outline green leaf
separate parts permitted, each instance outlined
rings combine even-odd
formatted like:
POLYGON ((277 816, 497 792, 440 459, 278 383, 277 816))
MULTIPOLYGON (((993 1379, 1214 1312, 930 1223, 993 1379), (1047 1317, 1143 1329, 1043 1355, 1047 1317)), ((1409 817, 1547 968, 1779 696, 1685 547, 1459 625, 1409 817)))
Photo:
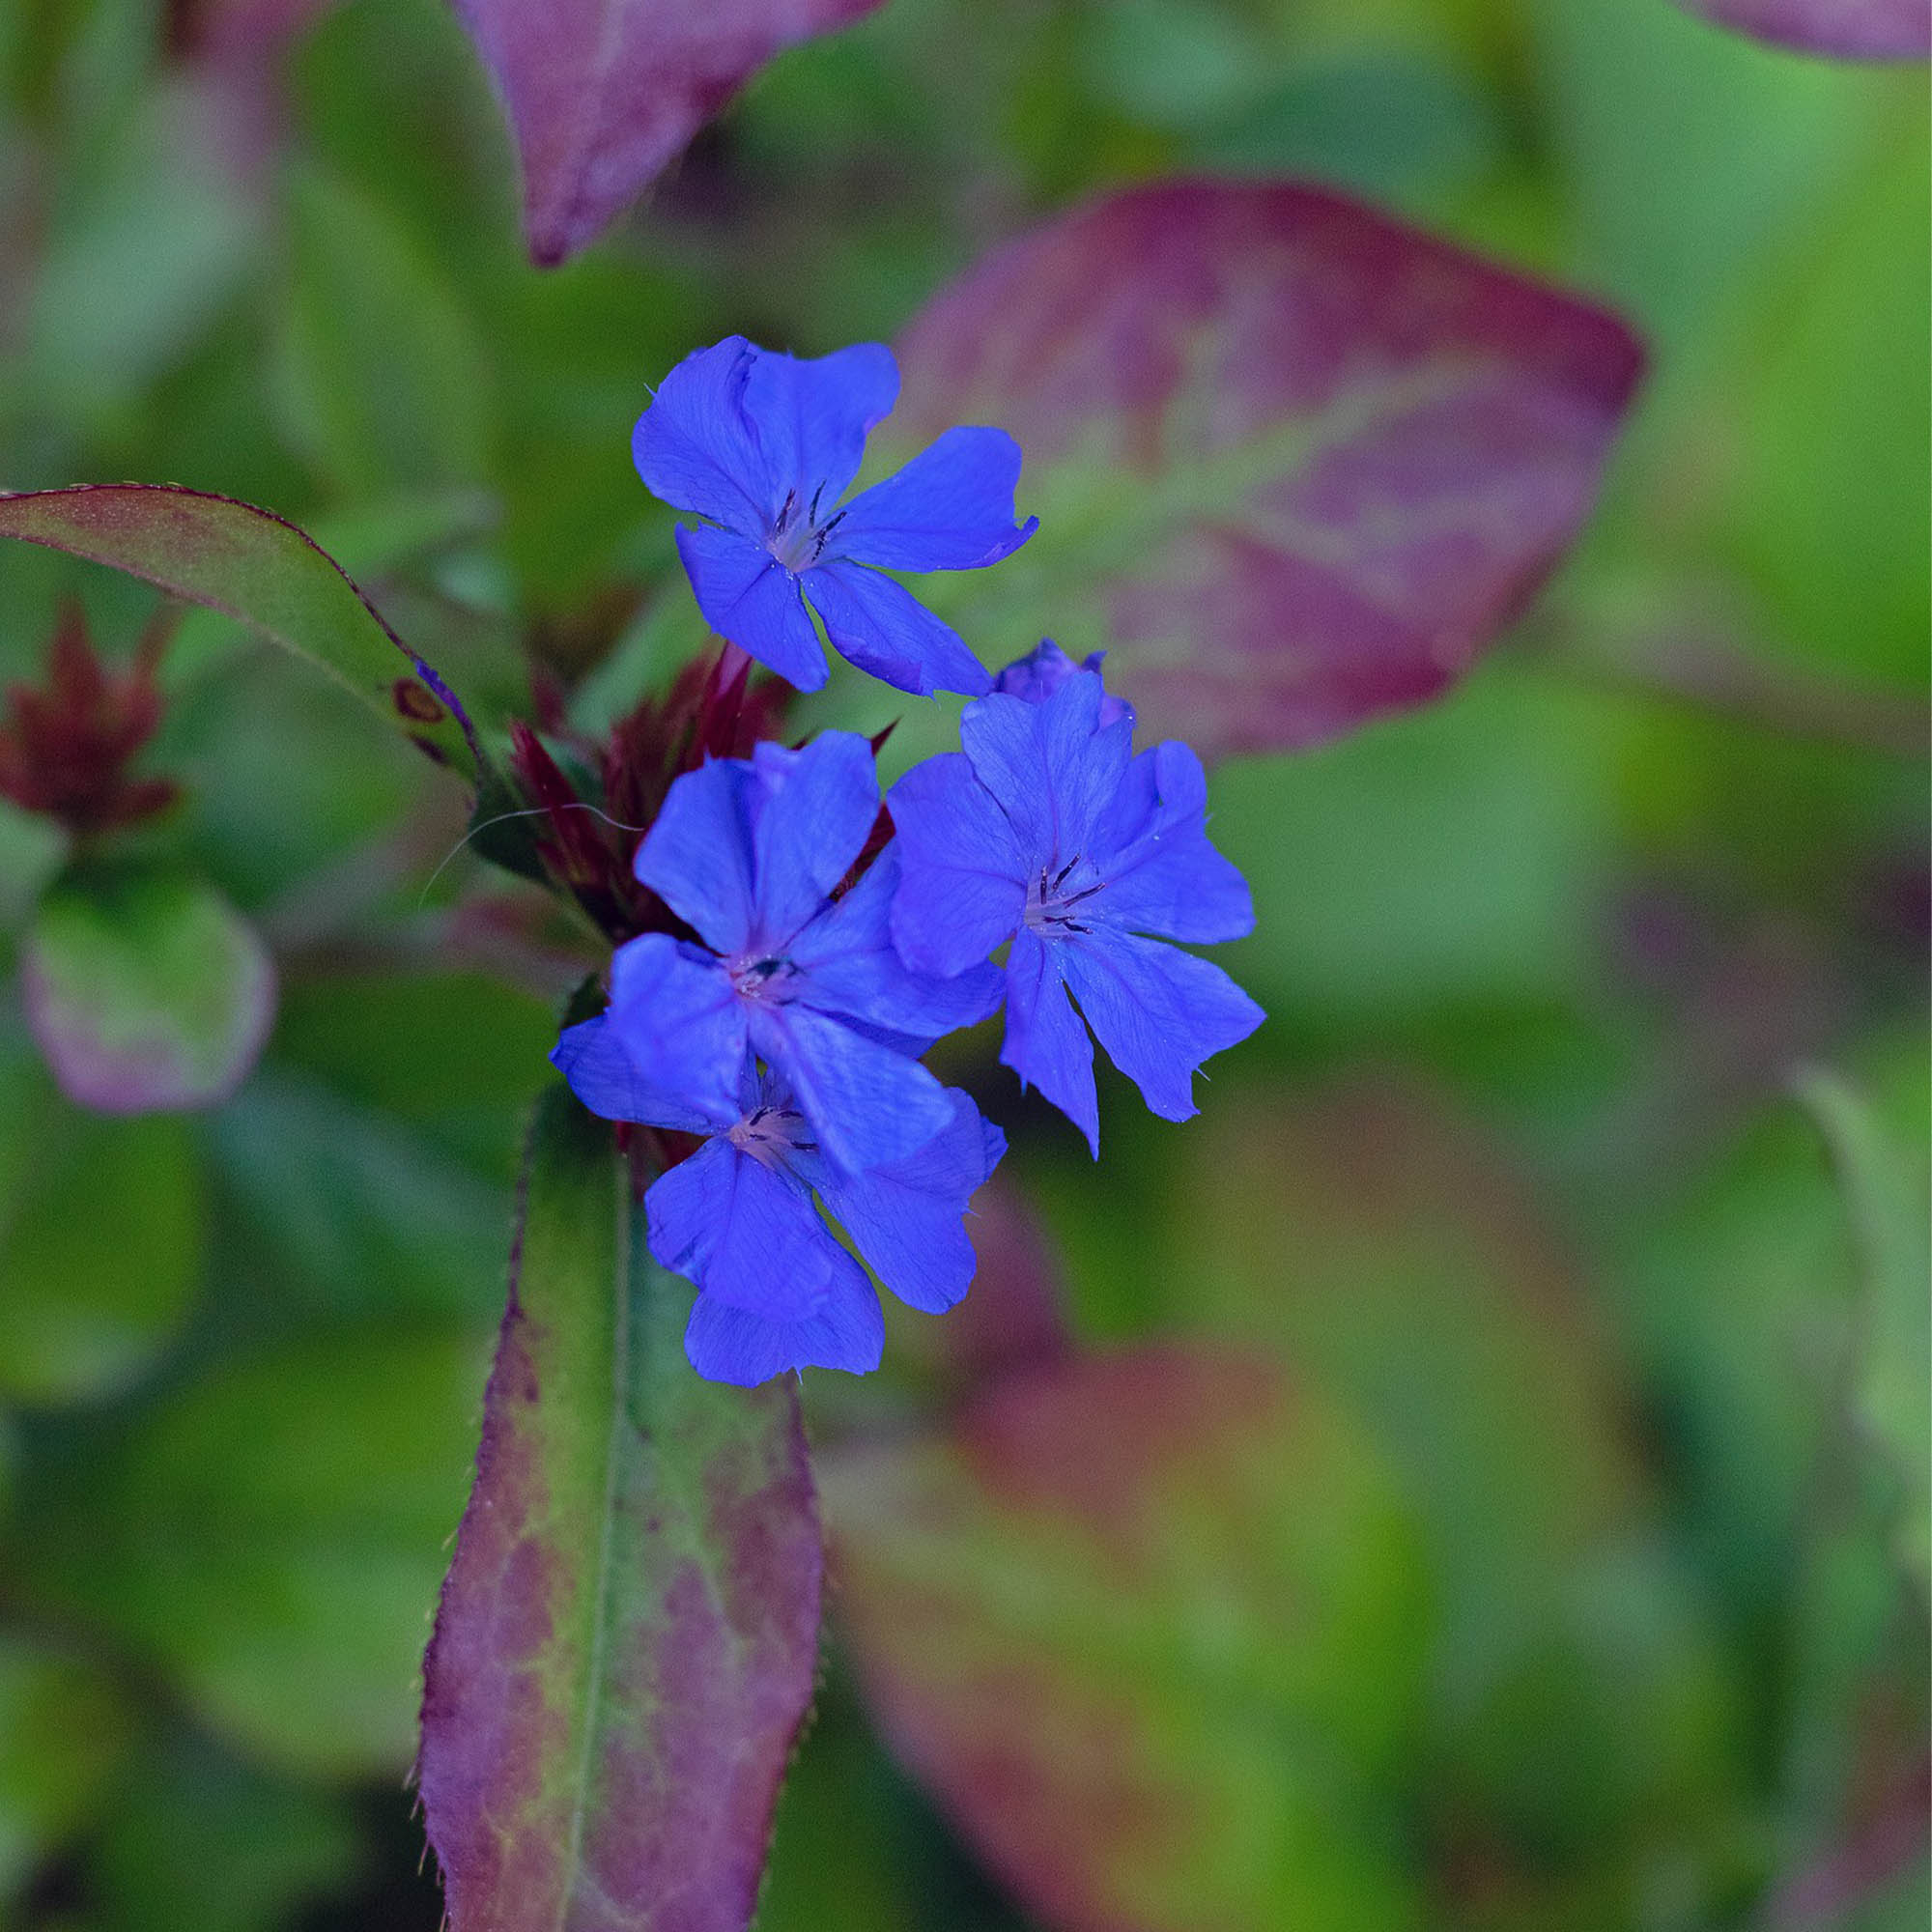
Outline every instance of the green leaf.
POLYGON ((132 1720, 113 1684, 93 1664, 12 1634, 0 1634, 0 1903, 30 1873, 39 1860, 85 1822, 101 1799, 129 1741, 132 1720))
POLYGON ((22 951, 22 990, 29 1025, 65 1093, 79 1105, 117 1114, 193 1110, 216 1103, 237 1088, 252 1068, 273 1018, 275 979, 272 963, 258 934, 211 885, 171 872, 132 867, 96 867, 71 873, 41 899, 22 951))
POLYGON ((280 393, 292 436, 342 497, 366 501, 399 492, 481 482, 489 474, 493 423, 491 364, 470 315, 403 223, 383 205, 324 173, 299 174, 292 187, 292 270, 279 345, 280 393))
MULTIPOLYGON (((1852 1226, 1864 1305, 1855 1327, 1861 1351, 1853 1372, 1858 1421, 1892 1466, 1901 1491, 1896 1521, 1898 1552, 1923 1587, 1928 1570, 1928 1514, 1932 1514, 1932 1419, 1928 1419, 1928 1387, 1932 1387, 1932 1310, 1927 1310, 1932 1256, 1928 1256, 1928 1172, 1923 1143, 1912 1148, 1862 1094, 1838 1075, 1817 1068, 1802 1078, 1799 1092, 1831 1148, 1852 1226)), ((1921 1126, 1924 1117, 1923 1079, 1910 1110, 1921 1126)))
POLYGON ((1354 1027, 1380 1048, 1392 1021, 1481 1001, 1548 1000, 1588 980, 1595 969, 1588 925, 1577 914, 1610 864, 1619 731, 1591 697, 1499 668, 1480 672, 1447 701, 1304 754, 1233 761, 1213 777, 1214 840, 1248 877, 1263 916, 1257 932, 1220 961, 1270 1009, 1304 1023, 1354 1027), (1292 916, 1267 917, 1266 907, 1293 908, 1292 916))
POLYGON ((1932 271, 1927 216, 1928 139, 1922 105, 1829 206, 1804 249, 1787 252, 1773 299, 1752 314, 1732 412, 1743 463, 1734 517, 1745 556, 1775 600, 1779 627, 1809 661, 1833 673, 1855 672, 1919 694, 1926 682, 1926 636, 1932 621, 1932 578, 1925 533, 1932 507, 1925 450, 1932 424, 1932 333, 1923 294, 1932 271))
POLYGON ((131 1766, 87 1865, 89 1890, 101 1898, 112 1932, 175 1932, 191 1924, 197 1932, 280 1932, 299 1906, 351 1881, 363 1855, 354 1812, 345 1797, 294 1785, 235 1760, 191 1732, 162 1738, 131 1766))
POLYGON ((373 1324, 233 1359, 160 1402, 20 1539, 25 1586, 35 1600, 107 1629, 164 1675, 200 1720, 263 1763, 306 1778, 396 1777, 407 1767, 414 1741, 416 1662, 473 1443, 483 1360, 471 1330, 373 1324))
POLYGON ((24 923, 41 893, 61 868, 67 857, 70 839, 64 829, 49 818, 23 810, 0 798, 0 934, 24 923))
POLYGON ((1398 1468, 1423 1527, 1439 1617, 1429 1715, 1443 1798, 1499 1856, 1584 1883, 1631 1847, 1646 1817, 1667 1810, 1688 1833, 1706 1829, 1730 1768, 1734 1690, 1694 1592, 1669 1562, 1599 1319, 1523 1183, 1470 1122, 1402 1085, 1367 1085, 1300 1100, 1222 1092, 1185 1152, 1169 1272, 1186 1287, 1169 1316, 1214 1336, 1271 1349, 1361 1419, 1398 1468))
POLYGON ((485 763, 471 728, 448 689, 403 644, 338 565, 300 529, 273 513, 222 497, 167 485, 83 485, 69 489, 0 496, 0 533, 117 568, 179 597, 236 617, 336 678, 399 727, 430 757, 474 781, 485 763))
POLYGON ((285 1301, 305 1300, 337 1316, 412 1313, 491 1320, 502 1303, 501 1254, 509 1217, 508 1189, 450 1156, 403 1121, 270 1066, 213 1121, 213 1150, 235 1210, 232 1227, 238 1245, 257 1262, 272 1259, 283 1270, 278 1292, 285 1301))
POLYGON ((1284 1926, 1414 1927, 1421 1903, 1381 1839, 1394 1826, 1389 1787, 1411 1751, 1429 1626, 1412 1529, 1385 1464, 1341 1413, 1255 1355, 1152 1348, 1010 1375, 939 1435, 820 1459, 838 1576, 840 1622, 884 1731, 984 1861, 1042 1923, 1157 1931, 1278 1932, 1284 1926))
POLYGON ((65 1104, 24 1049, 15 1061, 0 1060, 0 1395, 38 1405, 99 1398, 125 1385, 148 1366, 178 1330, 200 1280, 205 1235, 204 1188, 198 1153, 187 1123, 164 1116, 114 1121, 65 1104))
MULTIPOLYGON (((234 164, 234 145, 244 139, 234 99, 185 77, 134 89, 105 128, 95 180, 76 185, 71 176, 39 271, 29 278, 23 400, 68 434, 76 419, 111 420, 201 336, 250 269, 266 233, 259 205, 234 164)), ((99 74, 83 81, 101 107, 99 74)))
POLYGON ((419 1782, 428 1832, 443 1873, 453 1932, 593 1932, 621 1924, 638 1932, 745 1932, 756 1896, 780 1781, 812 1691, 821 1575, 817 1520, 793 1383, 746 1391, 699 1380, 681 1349, 691 1291, 653 1264, 611 1136, 558 1086, 540 1101, 529 1151, 512 1297, 490 1384, 476 1479, 427 1658, 419 1782))

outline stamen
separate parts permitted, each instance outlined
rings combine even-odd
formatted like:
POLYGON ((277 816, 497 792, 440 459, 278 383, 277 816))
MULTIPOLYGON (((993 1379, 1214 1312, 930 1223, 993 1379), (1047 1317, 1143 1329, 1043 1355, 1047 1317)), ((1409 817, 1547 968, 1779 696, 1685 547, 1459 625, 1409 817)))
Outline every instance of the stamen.
POLYGON ((816 529, 813 553, 814 561, 822 553, 827 539, 843 520, 846 512, 841 510, 834 514, 821 527, 816 529))

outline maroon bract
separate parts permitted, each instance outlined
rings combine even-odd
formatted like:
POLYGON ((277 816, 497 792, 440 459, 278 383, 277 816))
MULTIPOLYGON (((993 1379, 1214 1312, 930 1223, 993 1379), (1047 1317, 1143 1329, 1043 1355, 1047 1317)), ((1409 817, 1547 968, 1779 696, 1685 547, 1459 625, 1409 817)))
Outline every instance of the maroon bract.
POLYGON ((1532 595, 1580 526, 1643 361, 1638 344, 1616 318, 1331 194, 1302 186, 1183 179, 1136 188, 1089 205, 1002 248, 940 294, 899 340, 905 395, 888 429, 910 446, 953 421, 993 423, 1013 433, 1027 454, 1022 496, 1040 512, 1041 529, 1009 573, 949 598, 949 618, 1000 627, 1009 649, 1050 631, 1076 658, 1095 646, 1152 736, 1185 736, 1205 755, 1313 744, 1441 691, 1532 595))
POLYGON ((108 671, 94 650, 79 605, 70 604, 63 611, 50 649, 46 683, 41 690, 17 683, 8 690, 8 715, 0 726, 0 795, 28 810, 51 816, 80 836, 139 822, 166 810, 180 794, 170 779, 130 777, 128 767, 152 737, 161 719, 161 698, 154 677, 170 625, 164 620, 149 626, 128 671, 108 671))
POLYGON ((783 48, 868 14, 880 0, 555 0, 534 7, 522 0, 454 0, 458 13, 502 95, 523 165, 526 235, 531 255, 541 265, 555 265, 586 244, 673 157, 756 70, 783 48))
POLYGON ((539 691, 537 709, 557 741, 575 753, 586 774, 595 771, 603 796, 587 799, 533 730, 520 721, 512 724, 511 767, 526 795, 548 817, 539 851, 560 884, 573 894, 599 926, 617 943, 646 931, 686 930, 658 897, 637 880, 633 867, 637 847, 675 779, 714 757, 746 756, 757 741, 778 737, 790 694, 778 680, 750 681, 751 662, 729 646, 714 659, 694 661, 682 670, 664 698, 647 698, 615 724, 602 746, 568 731, 554 696, 539 691))

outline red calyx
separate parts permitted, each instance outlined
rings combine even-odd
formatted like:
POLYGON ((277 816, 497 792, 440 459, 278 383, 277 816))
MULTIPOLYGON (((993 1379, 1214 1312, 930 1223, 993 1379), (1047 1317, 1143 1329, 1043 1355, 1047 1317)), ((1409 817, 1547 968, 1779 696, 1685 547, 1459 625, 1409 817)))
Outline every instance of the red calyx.
POLYGON ((41 690, 19 683, 9 688, 7 716, 0 723, 0 795, 26 810, 54 817, 80 836, 138 823, 167 809, 179 796, 179 786, 169 779, 130 777, 127 768, 159 724, 163 703, 154 676, 174 621, 167 611, 147 627, 128 670, 115 673, 102 665, 90 640, 81 608, 71 603, 64 608, 50 647, 46 682, 41 690))
POLYGON ((778 737, 790 690, 774 678, 751 686, 751 659, 728 644, 714 661, 696 660, 682 670, 664 699, 646 699, 616 724, 601 748, 563 729, 560 706, 539 695, 538 711, 553 738, 577 755, 601 783, 602 799, 588 799, 533 730, 520 723, 512 726, 512 767, 531 804, 545 811, 549 825, 539 847, 553 872, 615 944, 647 930, 686 931, 673 913, 634 876, 634 854, 675 779, 716 756, 748 756, 756 741, 778 737))

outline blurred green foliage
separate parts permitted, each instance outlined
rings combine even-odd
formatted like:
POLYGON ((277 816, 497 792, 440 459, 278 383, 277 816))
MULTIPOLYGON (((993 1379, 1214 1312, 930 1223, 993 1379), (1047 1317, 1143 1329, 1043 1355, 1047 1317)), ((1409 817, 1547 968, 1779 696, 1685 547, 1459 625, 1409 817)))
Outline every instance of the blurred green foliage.
MULTIPOLYGON (((279 85, 223 95, 189 51, 223 10, 156 0, 0 0, 0 485, 169 479, 263 502, 318 531, 452 683, 497 707, 526 701, 525 648, 599 716, 668 670, 648 619, 671 527, 629 469, 628 427, 668 363, 728 327, 809 353, 892 330, 994 238, 1095 187, 1187 167, 1310 174, 1619 306, 1653 341, 1656 369, 1591 534, 1535 616, 1451 699, 1303 757, 1240 761, 1217 775, 1215 836, 1254 879, 1261 928, 1230 962, 1273 1018, 1203 1090, 1204 1120, 1168 1128, 1108 1090, 1104 1169, 965 1054, 1066 1258, 1069 1306, 1086 1338, 1232 1338, 1279 1356, 1395 1474, 1428 1571, 1425 1681, 1363 1890, 1321 1920, 1565 1932, 1782 1923, 1923 1925, 1922 1853, 1834 1892, 1804 1888, 1912 1805, 1925 1747, 1925 826, 1921 729, 1927 647, 1927 146, 1923 77, 1781 55, 1648 0, 911 0, 772 66, 606 243, 550 274, 521 258, 508 145, 465 41, 440 0, 351 0, 294 40, 279 85)), ((417 1654, 464 1492, 501 1285, 513 1151, 571 967, 455 846, 461 801, 344 695, 202 616, 169 659, 170 712, 149 760, 189 792, 159 836, 261 924, 285 989, 263 1068, 211 1115, 105 1121, 59 1098, 0 993, 0 1924, 10 1932, 288 1932, 438 1923, 406 1819, 417 1654)), ((838 1657, 781 1811, 762 1932, 1011 1932, 1026 1921, 883 1749, 838 1657)), ((127 654, 153 600, 134 584, 0 545, 0 673, 35 672, 62 592, 78 589, 109 655, 127 654)), ((14 813, 0 815, 0 969, 58 852, 14 813)), ((813 1388, 827 1439, 916 1400, 889 1364, 875 1386, 813 1388)), ((1324 1708, 1373 1713, 1389 1691, 1367 1649, 1321 1654, 1324 1708)))

